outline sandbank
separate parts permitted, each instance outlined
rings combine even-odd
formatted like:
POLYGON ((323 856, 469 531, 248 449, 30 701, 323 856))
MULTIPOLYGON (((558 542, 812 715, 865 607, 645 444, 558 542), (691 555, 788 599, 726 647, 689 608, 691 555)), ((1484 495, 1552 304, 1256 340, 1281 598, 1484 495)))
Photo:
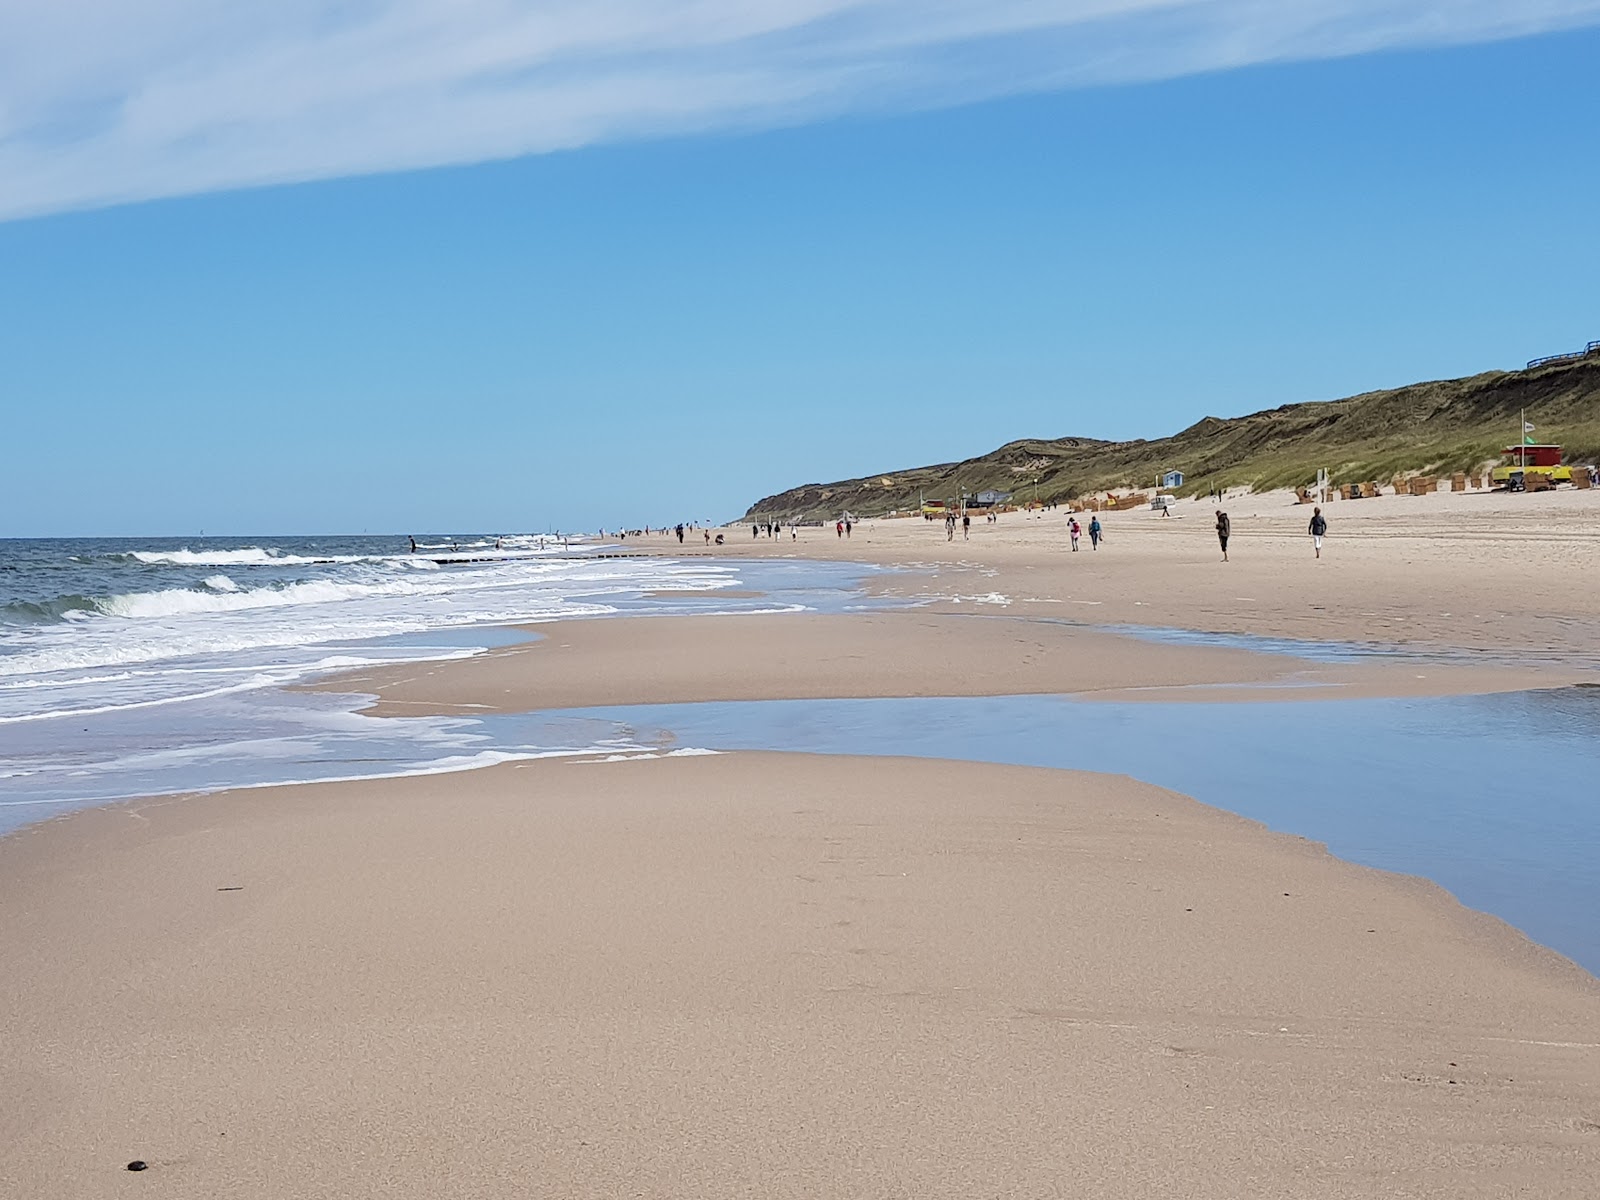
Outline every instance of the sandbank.
POLYGON ((43 1199, 117 1197, 862 1196, 1589 1197, 1600 1169, 1600 983, 1424 882, 1353 867, 1311 845, 1128 779, 958 763, 741 754, 619 763, 533 762, 456 775, 167 799, 83 812, 0 839, 1 1134, 0 1194, 43 1199))
POLYGON ((839 615, 783 614, 574 620, 534 626, 541 639, 464 660, 406 665, 337 674, 315 686, 322 690, 371 694, 371 715, 394 716, 699 701, 1023 694, 1077 694, 1123 699, 1218 701, 1268 697, 1278 700, 1444 695, 1559 686, 1584 676, 1552 666, 1490 667, 1428 662, 1319 663, 1292 656, 1221 647, 1161 644, 989 606, 967 613, 909 610, 839 615))

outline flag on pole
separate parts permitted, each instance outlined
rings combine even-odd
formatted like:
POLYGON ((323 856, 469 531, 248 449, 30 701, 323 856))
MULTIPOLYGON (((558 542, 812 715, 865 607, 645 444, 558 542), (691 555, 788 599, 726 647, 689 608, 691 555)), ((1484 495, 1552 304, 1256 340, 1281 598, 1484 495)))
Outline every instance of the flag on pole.
POLYGON ((1536 427, 1531 423, 1524 421, 1523 428, 1524 433, 1533 433, 1536 427))

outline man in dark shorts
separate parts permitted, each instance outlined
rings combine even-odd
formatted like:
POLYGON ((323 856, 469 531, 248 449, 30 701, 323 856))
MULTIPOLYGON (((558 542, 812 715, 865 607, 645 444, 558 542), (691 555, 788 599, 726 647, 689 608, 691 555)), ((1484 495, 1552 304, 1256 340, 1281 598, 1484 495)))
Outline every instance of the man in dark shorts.
POLYGON ((1228 544, 1231 532, 1231 523, 1227 514, 1219 508, 1216 512, 1216 521, 1215 526, 1222 553, 1222 558, 1224 562, 1228 561, 1228 544))

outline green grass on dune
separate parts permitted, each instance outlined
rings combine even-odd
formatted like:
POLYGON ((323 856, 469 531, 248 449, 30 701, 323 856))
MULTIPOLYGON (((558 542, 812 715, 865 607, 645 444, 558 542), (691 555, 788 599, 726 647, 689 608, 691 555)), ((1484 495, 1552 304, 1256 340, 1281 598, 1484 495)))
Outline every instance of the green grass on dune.
POLYGON ((1159 473, 1175 468, 1186 473, 1181 495, 1202 495, 1214 487, 1266 490, 1311 485, 1324 467, 1334 483, 1387 482, 1397 474, 1469 472, 1498 459, 1503 448, 1515 442, 1522 411, 1535 426, 1537 439, 1562 444, 1568 463, 1600 462, 1600 355, 1526 371, 1493 372, 1457 380, 1429 382, 1327 402, 1293 404, 1232 419, 1207 418, 1169 438, 1112 443, 1078 438, 1017 440, 978 458, 826 484, 809 484, 761 499, 750 507, 746 518, 831 519, 845 509, 864 516, 916 509, 920 496, 942 500, 991 488, 1014 493, 1016 501, 1065 501, 1115 488, 1153 489, 1159 473))

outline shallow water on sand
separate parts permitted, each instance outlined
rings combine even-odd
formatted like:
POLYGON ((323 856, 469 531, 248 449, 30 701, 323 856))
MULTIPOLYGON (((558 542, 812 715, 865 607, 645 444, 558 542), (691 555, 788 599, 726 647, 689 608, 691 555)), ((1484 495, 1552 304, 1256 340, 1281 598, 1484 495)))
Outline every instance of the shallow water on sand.
POLYGON ((1493 913, 1598 974, 1600 965, 1600 689, 1570 689, 1456 698, 1226 703, 1110 703, 1043 697, 775 701, 627 707, 486 718, 495 740, 573 745, 605 737, 615 744, 951 758, 1126 774, 1322 843, 1346 860, 1435 880, 1473 908, 1493 913))

